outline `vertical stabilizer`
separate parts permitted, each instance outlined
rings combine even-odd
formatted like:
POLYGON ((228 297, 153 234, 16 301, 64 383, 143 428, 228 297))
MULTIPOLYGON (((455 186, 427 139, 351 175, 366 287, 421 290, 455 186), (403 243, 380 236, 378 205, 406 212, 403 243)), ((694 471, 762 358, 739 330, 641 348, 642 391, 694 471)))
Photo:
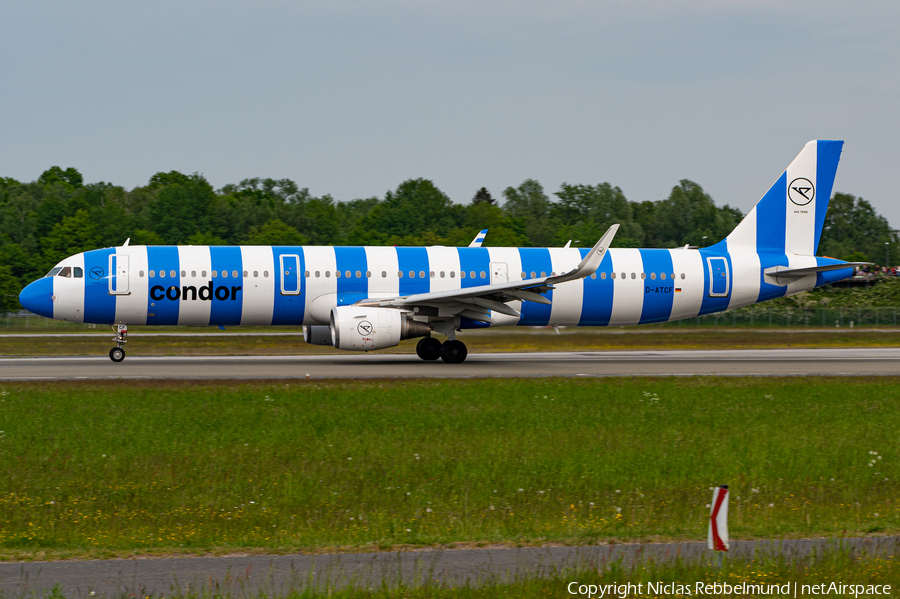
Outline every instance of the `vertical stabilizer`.
POLYGON ((842 148, 843 141, 818 140, 808 142, 797 156, 763 197, 727 238, 729 251, 755 251, 759 253, 790 254, 808 256, 814 256, 820 239, 842 148))

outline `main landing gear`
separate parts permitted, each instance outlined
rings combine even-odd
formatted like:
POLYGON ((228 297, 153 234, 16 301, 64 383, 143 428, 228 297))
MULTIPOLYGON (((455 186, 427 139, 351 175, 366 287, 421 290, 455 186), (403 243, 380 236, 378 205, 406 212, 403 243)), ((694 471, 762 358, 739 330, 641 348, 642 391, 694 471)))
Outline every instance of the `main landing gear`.
POLYGON ((112 325, 113 329, 116 333, 116 334, 112 341, 116 342, 116 347, 111 349, 109 353, 110 359, 115 363, 119 363, 123 361, 125 357, 125 352, 123 347, 126 342, 127 330, 127 325, 112 325))
POLYGON ((443 343, 431 337, 425 337, 420 340, 417 345, 416 350, 417 355, 422 359, 428 361, 433 361, 439 358, 447 363, 456 364, 462 363, 466 359, 467 353, 467 348, 463 342, 456 340, 449 340, 443 343))

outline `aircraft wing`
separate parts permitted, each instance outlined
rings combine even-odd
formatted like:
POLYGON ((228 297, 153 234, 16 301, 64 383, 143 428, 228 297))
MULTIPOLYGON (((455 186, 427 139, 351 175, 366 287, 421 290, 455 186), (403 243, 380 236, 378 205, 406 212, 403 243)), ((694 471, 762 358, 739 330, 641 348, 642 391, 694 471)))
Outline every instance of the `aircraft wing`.
POLYGON ((568 272, 553 276, 506 282, 459 289, 417 294, 406 296, 387 298, 373 298, 362 300, 356 305, 402 308, 409 309, 427 307, 438 312, 432 316, 451 318, 457 316, 463 316, 481 322, 494 323, 488 311, 493 311, 515 317, 521 316, 519 312, 507 305, 507 302, 519 300, 547 304, 552 302, 541 294, 553 289, 554 285, 587 277, 597 271, 620 225, 616 224, 610 227, 576 268, 568 272))
POLYGON ((469 245, 468 247, 481 247, 488 231, 488 228, 480 231, 469 245))

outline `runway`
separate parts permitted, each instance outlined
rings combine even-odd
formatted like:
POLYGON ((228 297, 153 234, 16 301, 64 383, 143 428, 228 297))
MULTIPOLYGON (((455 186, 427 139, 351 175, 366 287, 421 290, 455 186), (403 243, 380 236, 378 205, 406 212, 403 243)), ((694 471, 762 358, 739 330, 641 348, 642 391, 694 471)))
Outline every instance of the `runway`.
POLYGON ((412 355, 384 354, 313 355, 305 356, 221 356, 145 357, 130 355, 121 364, 114 364, 106 357, 45 357, 0 359, 0 380, 145 379, 298 379, 423 377, 430 378, 584 376, 682 376, 689 375, 760 376, 829 375, 900 375, 900 348, 798 349, 703 351, 699 350, 579 352, 505 353, 471 354, 463 364, 453 365, 440 362, 425 362, 412 355))
MULTIPOLYGON (((621 559, 623 567, 628 568, 639 559, 660 564, 680 559, 685 563, 708 563, 714 558, 704 542, 635 544, 511 549, 506 548, 392 553, 141 559, 13 563, 0 563, 0 592, 5 596, 43 595, 57 584, 65 597, 172 596, 189 593, 245 596, 262 591, 274 596, 310 588, 322 591, 349 586, 375 588, 402 584, 410 586, 434 583, 447 586, 478 585, 494 581, 501 582, 524 578, 563 576, 558 595, 564 594, 567 572, 576 569, 600 569, 621 559)), ((840 547, 858 556, 882 557, 895 554, 900 547, 900 537, 873 537, 836 540, 733 541, 727 559, 763 560, 783 558, 788 561, 826 554, 840 547)))

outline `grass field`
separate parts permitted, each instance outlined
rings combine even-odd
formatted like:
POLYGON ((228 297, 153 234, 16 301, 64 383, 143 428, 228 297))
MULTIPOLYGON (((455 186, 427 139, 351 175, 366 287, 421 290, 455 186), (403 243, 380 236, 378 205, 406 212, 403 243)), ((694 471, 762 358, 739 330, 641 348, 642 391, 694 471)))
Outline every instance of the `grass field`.
POLYGON ((900 379, 689 379, 567 380, 368 381, 237 384, 185 382, 0 383, 0 556, 6 559, 165 553, 329 551, 428 546, 575 544, 619 540, 704 539, 712 485, 731 484, 733 539, 896 533, 899 529, 900 379))
MULTIPOLYGON (((630 327, 626 329, 563 329, 559 335, 551 329, 506 329, 462 332, 459 336, 467 345, 471 353, 485 352, 580 351, 644 349, 713 349, 811 347, 894 347, 900 344, 900 330, 862 330, 838 329, 820 332, 797 329, 747 329, 729 330, 630 327)), ((252 336, 232 335, 227 332, 216 333, 213 327, 147 328, 134 327, 126 349, 130 355, 255 355, 348 354, 332 347, 308 345, 300 335, 275 336, 262 333, 252 336), (156 333, 214 333, 208 336, 141 336, 140 331, 156 333)), ((26 337, 8 337, 0 339, 0 356, 71 355, 90 355, 105 356, 113 345, 112 333, 88 336, 26 337)), ((417 339, 400 342, 400 346, 379 352, 414 354, 417 339)))

